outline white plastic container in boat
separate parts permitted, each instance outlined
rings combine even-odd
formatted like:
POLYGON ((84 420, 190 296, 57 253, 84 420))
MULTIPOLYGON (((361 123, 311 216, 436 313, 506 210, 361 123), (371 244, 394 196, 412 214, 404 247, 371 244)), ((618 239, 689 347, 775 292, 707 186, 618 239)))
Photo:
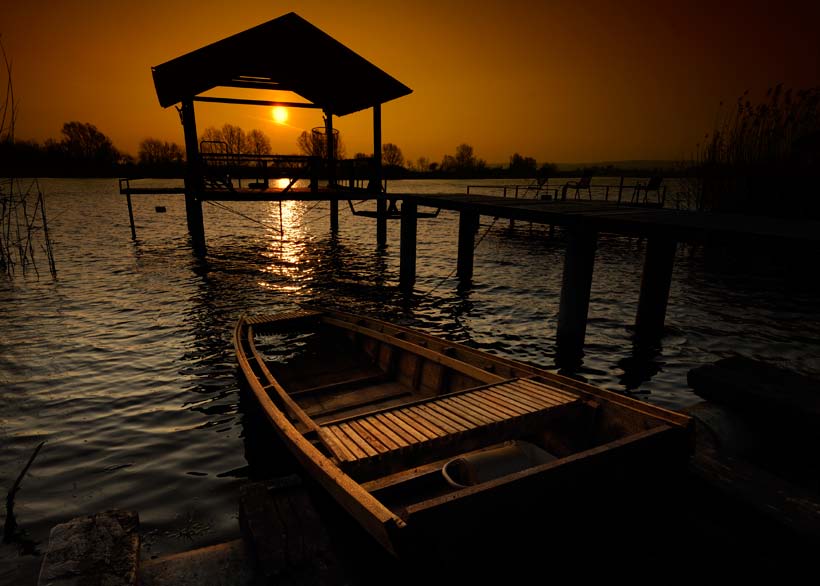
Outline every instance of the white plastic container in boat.
POLYGON ((446 481, 454 487, 461 488, 478 484, 556 460, 555 456, 533 444, 525 441, 514 440, 507 442, 499 447, 452 459, 443 466, 442 473, 446 481))

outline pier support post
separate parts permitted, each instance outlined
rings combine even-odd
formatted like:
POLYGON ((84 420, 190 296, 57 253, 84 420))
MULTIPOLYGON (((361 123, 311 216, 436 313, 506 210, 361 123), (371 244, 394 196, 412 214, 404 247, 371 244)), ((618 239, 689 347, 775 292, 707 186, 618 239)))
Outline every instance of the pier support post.
POLYGON ((402 203, 401 210, 400 247, 400 289, 404 291, 411 291, 415 282, 416 270, 417 238, 417 205, 415 201, 411 201, 404 199, 402 203))
MULTIPOLYGON (((337 188, 336 179, 336 162, 335 158, 336 152, 336 148, 332 117, 332 112, 325 110, 326 153, 328 184, 329 190, 334 190, 337 188)), ((329 203, 330 223, 330 229, 333 234, 337 233, 339 225, 338 220, 338 200, 330 199, 329 203)))
POLYGON ((387 241, 387 212, 386 203, 382 191, 382 143, 381 120, 381 105, 377 104, 373 106, 373 174, 370 180, 371 191, 378 194, 377 205, 377 216, 376 220, 377 224, 377 246, 382 247, 386 245, 387 241))
POLYGON ((128 210, 132 237, 132 240, 136 241, 137 239, 134 219, 132 205, 131 196, 130 191, 126 191, 126 194, 128 210))
POLYGON ((336 199, 331 199, 329 203, 330 209, 330 229, 332 233, 336 234, 339 230, 339 201, 336 199))
POLYGON ((463 210, 459 216, 458 250, 457 269, 457 274, 460 279, 465 280, 471 279, 473 274, 474 248, 474 241, 479 223, 479 214, 473 211, 463 210))
POLYGON ((387 223, 386 200, 381 194, 377 200, 377 246, 382 247, 386 246, 387 240, 387 223))
POLYGON ((194 104, 192 100, 182 101, 181 116, 184 134, 186 151, 185 198, 187 225, 194 249, 198 254, 205 254, 205 243, 204 224, 200 197, 203 186, 202 170, 200 163, 194 104))
POLYGON ((582 356, 587 320, 595 252, 597 244, 597 232, 583 227, 572 227, 568 232, 568 241, 565 259, 557 329, 557 349, 562 358, 572 361, 582 356))
POLYGON ((670 289, 677 243, 674 239, 661 236, 653 236, 648 239, 637 314, 636 319, 636 337, 645 340, 657 340, 661 338, 663 331, 666 311, 670 289))

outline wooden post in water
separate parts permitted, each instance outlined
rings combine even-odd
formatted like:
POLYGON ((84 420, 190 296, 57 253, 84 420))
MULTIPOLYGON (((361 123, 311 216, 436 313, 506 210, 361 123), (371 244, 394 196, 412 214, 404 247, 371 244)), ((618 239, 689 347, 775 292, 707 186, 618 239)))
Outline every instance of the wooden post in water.
MULTIPOLYGON (((328 184, 330 190, 335 191, 336 187, 335 150, 335 138, 333 132, 332 113, 329 111, 325 111, 325 126, 326 136, 328 184)), ((332 194, 329 202, 330 214, 330 229, 333 234, 337 233, 339 228, 338 213, 338 199, 333 199, 332 194)))
POLYGON ((471 279, 473 274, 474 248, 474 241, 479 222, 479 214, 474 211, 465 210, 460 212, 459 219, 457 273, 459 279, 466 280, 471 279))
POLYGON ((401 210, 400 247, 400 289, 404 291, 411 291, 415 282, 416 268, 417 226, 417 203, 408 199, 404 199, 402 203, 401 210))
POLYGON ((597 244, 597 231, 577 226, 569 229, 562 284, 557 331, 557 341, 558 353, 569 360, 582 357, 587 319, 595 252, 597 244))
POLYGON ((658 340, 662 337, 666 311, 670 289, 677 243, 674 239, 661 236, 653 236, 648 239, 637 314, 636 319, 636 338, 644 340, 658 340))
POLYGON ((199 155, 198 141, 193 100, 182 101, 181 116, 185 140, 186 156, 185 193, 186 215, 188 228, 194 250, 199 254, 205 254, 205 239, 202 206, 200 196, 203 189, 203 178, 199 155))
POLYGON ((127 204, 129 216, 131 232, 132 236, 132 240, 136 241, 137 237, 136 234, 134 218, 133 213, 130 189, 127 189, 126 192, 127 204))
POLYGON ((378 194, 377 203, 377 246, 381 247, 386 245, 387 239, 387 223, 386 202, 382 190, 382 145, 381 122, 381 105, 377 104, 373 106, 373 118, 374 148, 373 157, 374 161, 373 168, 373 175, 371 179, 371 190, 378 194))

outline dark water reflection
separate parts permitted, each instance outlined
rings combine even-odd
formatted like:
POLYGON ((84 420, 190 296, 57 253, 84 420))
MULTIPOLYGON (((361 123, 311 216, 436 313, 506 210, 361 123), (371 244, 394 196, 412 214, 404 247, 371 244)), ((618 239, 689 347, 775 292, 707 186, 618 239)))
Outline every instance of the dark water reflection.
MULTIPOLYGON (((191 253, 185 234, 184 204, 173 197, 147 197, 134 202, 139 242, 131 243, 126 208, 112 180, 44 182, 60 279, 25 277, 0 281, 0 488, 4 495, 39 441, 47 441, 17 496, 16 518, 31 542, 44 548, 51 527, 72 517, 116 507, 139 510, 149 557, 233 538, 237 529, 237 492, 243 481, 291 471, 292 461, 275 442, 237 376, 231 338, 233 325, 242 312, 281 310, 303 301, 376 314, 469 345, 556 370, 555 332, 564 255, 561 229, 551 239, 547 228, 482 219, 472 283, 460 283, 455 276, 457 216, 443 211, 437 219, 419 221, 418 278, 412 295, 398 291, 398 223, 390 223, 387 248, 376 249, 373 221, 342 212, 339 237, 331 237, 325 205, 284 203, 280 237, 278 204, 231 203, 241 213, 265 221, 261 226, 217 207, 204 207, 209 253, 203 260, 191 253), (155 205, 165 205, 168 213, 154 214, 155 205)), ((658 344, 637 344, 632 336, 645 246, 639 240, 602 234, 596 256, 585 355, 576 375, 590 382, 674 409, 696 402, 685 383, 688 369, 738 352, 811 374, 820 374, 820 330, 818 288, 784 262, 781 254, 765 247, 752 253, 684 246, 678 249, 664 337, 658 344)), ((409 182, 392 190, 464 191, 464 185, 409 182)), ((2 545, 0 567, 17 562, 15 546, 2 545)), ((27 555, 34 567, 40 557, 27 555)))

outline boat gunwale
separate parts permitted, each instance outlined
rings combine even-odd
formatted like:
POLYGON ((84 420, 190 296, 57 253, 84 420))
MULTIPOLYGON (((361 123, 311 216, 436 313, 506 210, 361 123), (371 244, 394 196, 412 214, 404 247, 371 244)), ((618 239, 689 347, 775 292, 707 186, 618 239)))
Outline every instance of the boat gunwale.
POLYGON ((344 508, 367 527, 369 532, 389 551, 395 555, 395 539, 397 532, 406 527, 406 523, 402 518, 386 507, 356 481, 351 478, 328 457, 321 453, 291 422, 268 395, 258 377, 251 368, 242 343, 242 333, 251 327, 243 314, 237 322, 234 332, 233 340, 239 366, 264 412, 288 447, 297 459, 310 465, 315 472, 314 477, 333 494, 344 508))

